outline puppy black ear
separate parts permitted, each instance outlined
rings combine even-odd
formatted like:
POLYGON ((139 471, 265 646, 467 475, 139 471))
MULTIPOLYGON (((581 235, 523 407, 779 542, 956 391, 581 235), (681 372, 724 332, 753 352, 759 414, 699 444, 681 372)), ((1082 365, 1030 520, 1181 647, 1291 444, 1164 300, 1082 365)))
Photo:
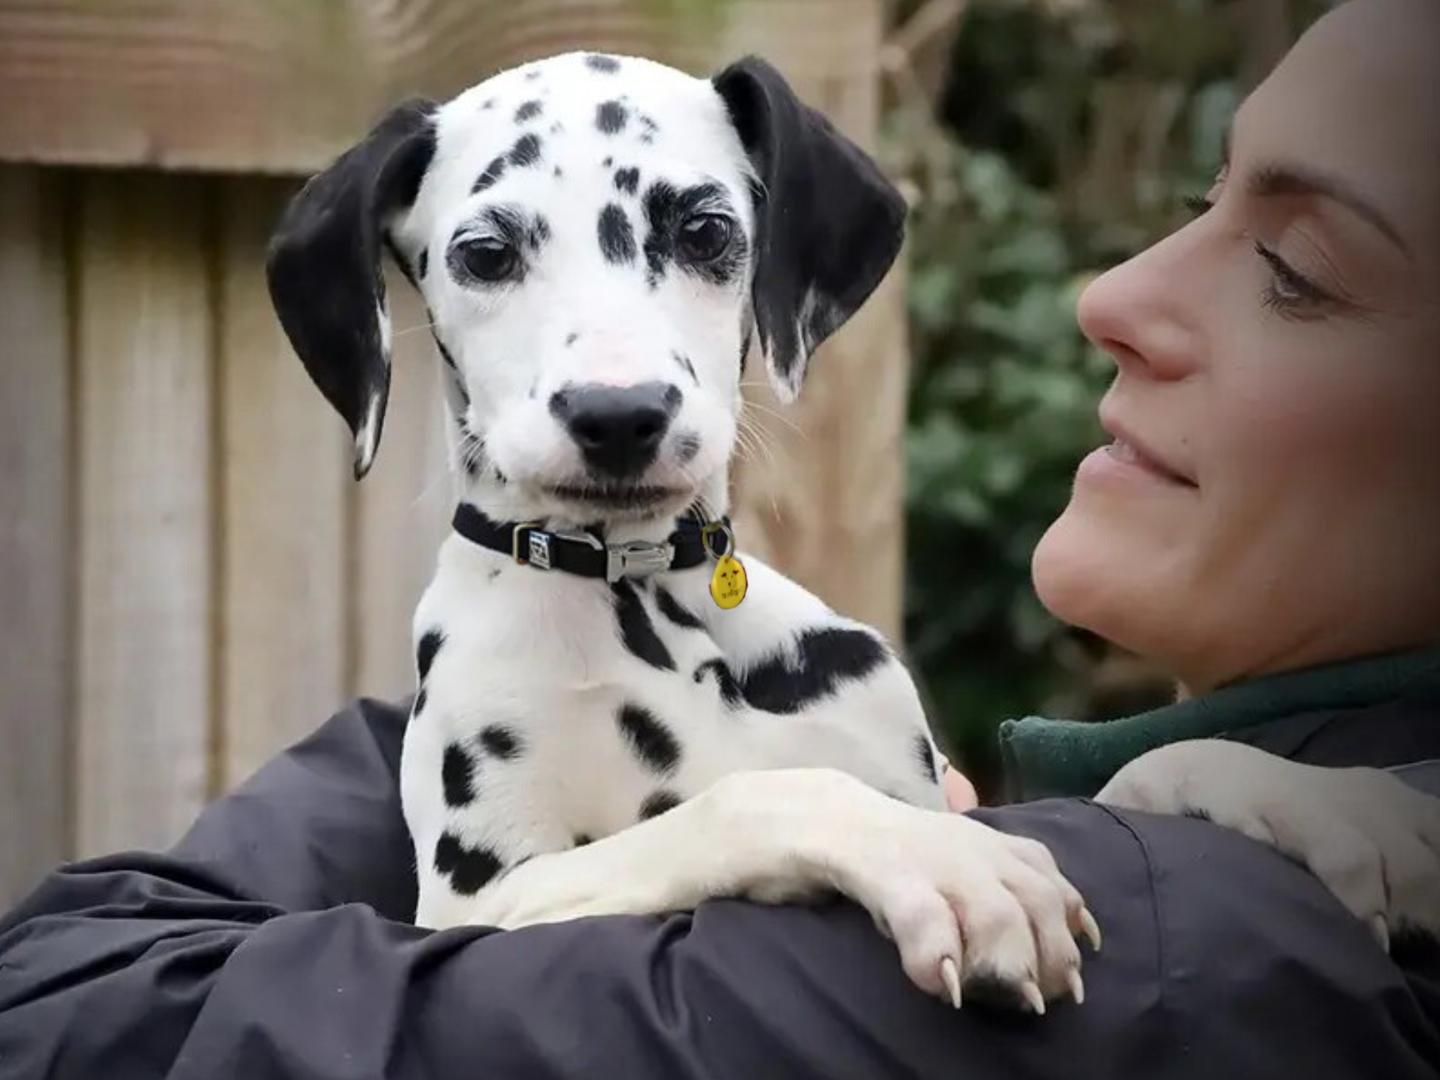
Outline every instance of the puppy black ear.
POLYGON ((824 115, 801 102, 781 74, 767 62, 753 55, 731 65, 712 78, 763 189, 757 192, 757 259, 753 287, 754 314, 762 350, 777 393, 787 401, 798 394, 811 353, 863 305, 893 264, 903 241, 906 206, 901 194, 866 153, 832 126, 824 115))
POLYGON ((391 325, 385 303, 382 260, 392 216, 411 207, 434 152, 433 102, 417 98, 395 107, 363 140, 306 183, 287 206, 269 243, 266 268, 270 296, 282 327, 313 381, 350 427, 355 440, 355 479, 363 477, 373 462, 383 425, 390 378, 391 325))

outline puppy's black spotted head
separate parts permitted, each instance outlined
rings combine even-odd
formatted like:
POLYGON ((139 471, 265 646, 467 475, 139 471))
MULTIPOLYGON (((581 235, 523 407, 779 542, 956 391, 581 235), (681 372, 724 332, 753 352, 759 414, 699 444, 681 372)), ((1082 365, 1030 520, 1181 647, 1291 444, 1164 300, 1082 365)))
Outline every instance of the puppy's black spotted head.
POLYGON ((705 80, 641 58, 574 52, 501 73, 440 106, 419 101, 398 109, 357 146, 313 180, 289 207, 272 247, 269 278, 280 319, 311 375, 356 433, 356 474, 368 469, 378 444, 389 381, 389 331, 380 281, 381 253, 389 250, 412 274, 448 358, 449 402, 470 449, 483 445, 483 467, 457 447, 456 469, 490 512, 507 517, 546 519, 557 525, 672 518, 700 499, 722 506, 740 406, 740 364, 754 327, 781 393, 798 390, 809 353, 863 302, 895 256, 900 234, 899 198, 863 154, 799 101, 776 70, 752 58, 705 80))

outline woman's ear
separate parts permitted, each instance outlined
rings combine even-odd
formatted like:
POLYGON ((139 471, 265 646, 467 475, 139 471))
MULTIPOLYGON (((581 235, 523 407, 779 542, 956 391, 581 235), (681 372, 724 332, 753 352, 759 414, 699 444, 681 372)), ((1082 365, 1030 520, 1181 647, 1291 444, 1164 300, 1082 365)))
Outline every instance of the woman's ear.
POLYGON ((762 351, 776 392, 787 402, 798 394, 811 353, 859 309, 892 266, 903 241, 906 205, 901 195, 866 153, 833 127, 825 116, 802 103, 778 71, 764 60, 750 56, 724 69, 712 79, 756 173, 757 258, 752 301, 762 351))
POLYGON ((354 470, 357 480, 369 470, 380 440, 390 381, 391 325, 386 307, 382 261, 391 219, 411 206, 435 151, 434 103, 416 98, 395 108, 358 144, 309 181, 287 206, 270 241, 266 269, 270 295, 281 325, 313 381, 349 426, 355 441, 354 470))

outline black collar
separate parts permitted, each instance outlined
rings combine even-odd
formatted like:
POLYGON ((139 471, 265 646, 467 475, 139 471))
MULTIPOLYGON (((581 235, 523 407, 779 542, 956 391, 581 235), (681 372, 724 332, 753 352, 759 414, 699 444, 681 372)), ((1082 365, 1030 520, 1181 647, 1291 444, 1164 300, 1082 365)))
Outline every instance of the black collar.
POLYGON ((626 577, 642 577, 663 571, 686 569, 702 564, 710 556, 724 554, 726 542, 723 533, 716 538, 719 551, 707 547, 702 535, 702 523, 688 519, 678 520, 675 531, 662 543, 643 541, 609 544, 590 532, 559 533, 542 528, 542 522, 495 522, 471 503, 461 502, 453 517, 453 528, 463 537, 485 548, 511 556, 516 563, 544 570, 556 570, 584 577, 603 579, 612 584, 626 577))

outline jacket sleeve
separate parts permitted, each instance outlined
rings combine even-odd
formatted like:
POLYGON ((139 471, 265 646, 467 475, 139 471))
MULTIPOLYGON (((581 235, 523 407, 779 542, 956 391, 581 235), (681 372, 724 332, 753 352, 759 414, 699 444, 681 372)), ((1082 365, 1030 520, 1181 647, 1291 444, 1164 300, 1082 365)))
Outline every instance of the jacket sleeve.
POLYGON ((671 1080, 675 1078, 1072 1077, 1433 1077, 1438 1066, 1435 952, 1397 964, 1304 871, 1246 839, 1202 822, 1118 814, 1077 799, 976 812, 994 825, 1047 842, 1104 927, 1104 952, 1085 956, 1086 1004, 1055 1003, 1041 1019, 968 1004, 959 1014, 912 989, 890 944, 861 911, 842 901, 806 908, 712 901, 692 915, 592 919, 505 933, 470 927, 429 934, 406 924, 414 900, 411 857, 394 792, 404 713, 364 701, 343 712, 210 809, 172 852, 116 855, 58 869, 0 923, 0 1077, 338 1080, 351 1077, 671 1080))

